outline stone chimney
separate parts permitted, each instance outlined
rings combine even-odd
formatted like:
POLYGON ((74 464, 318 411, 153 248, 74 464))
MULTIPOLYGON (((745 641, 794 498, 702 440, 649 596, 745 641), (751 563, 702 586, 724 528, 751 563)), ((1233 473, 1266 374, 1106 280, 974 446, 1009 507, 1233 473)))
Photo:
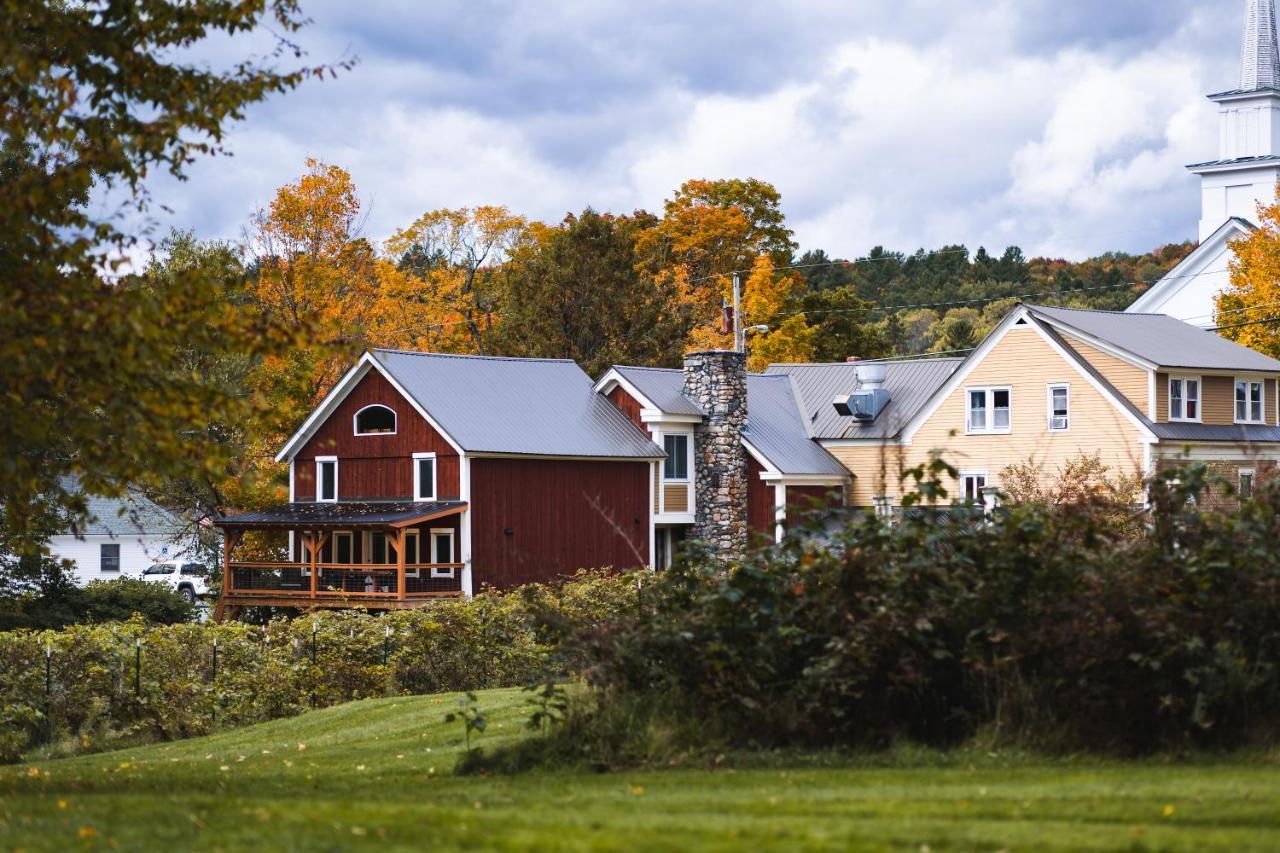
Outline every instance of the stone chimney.
POLYGON ((746 368, 745 354, 731 351, 715 350, 688 353, 684 360, 684 394, 706 413, 704 421, 696 427, 694 438, 694 472, 696 515, 692 538, 703 541, 728 559, 745 555, 748 540, 747 504, 748 490, 746 450, 740 441, 747 423, 746 368))

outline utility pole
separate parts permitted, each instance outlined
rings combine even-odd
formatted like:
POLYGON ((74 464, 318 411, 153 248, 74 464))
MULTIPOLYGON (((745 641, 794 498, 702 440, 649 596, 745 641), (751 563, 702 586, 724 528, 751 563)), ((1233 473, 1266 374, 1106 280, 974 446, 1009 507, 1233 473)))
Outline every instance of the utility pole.
POLYGON ((740 281, 739 274, 735 272, 732 279, 733 305, 732 325, 733 333, 733 350, 736 352, 743 352, 740 313, 740 281))

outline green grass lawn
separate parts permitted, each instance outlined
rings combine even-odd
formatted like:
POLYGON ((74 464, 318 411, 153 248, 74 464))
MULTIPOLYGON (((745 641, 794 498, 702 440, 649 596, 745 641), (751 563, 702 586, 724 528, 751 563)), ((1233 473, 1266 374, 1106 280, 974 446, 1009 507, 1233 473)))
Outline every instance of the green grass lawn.
MULTIPOLYGON (((564 772, 504 778, 455 778, 449 772, 461 748, 461 726, 441 721, 458 699, 454 695, 364 701, 213 736, 110 753, 0 768, 0 850, 123 850, 562 849, 566 850, 811 849, 907 850, 984 849, 1280 850, 1280 766, 1261 760, 1186 764, 1010 759, 999 757, 899 760, 900 765, 737 769, 669 769, 605 774, 564 772)), ((524 697, 515 689, 481 693, 490 729, 478 742, 487 747, 523 735, 524 697)))

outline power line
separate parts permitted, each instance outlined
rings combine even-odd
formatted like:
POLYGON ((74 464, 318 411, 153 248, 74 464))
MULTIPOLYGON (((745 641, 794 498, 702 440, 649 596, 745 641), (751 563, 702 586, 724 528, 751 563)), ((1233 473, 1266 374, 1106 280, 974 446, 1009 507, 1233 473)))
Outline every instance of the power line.
POLYGON ((1216 331, 1260 325, 1269 323, 1280 322, 1280 316, 1256 320, 1227 325, 1223 325, 1209 328, 1208 331, 1216 331))

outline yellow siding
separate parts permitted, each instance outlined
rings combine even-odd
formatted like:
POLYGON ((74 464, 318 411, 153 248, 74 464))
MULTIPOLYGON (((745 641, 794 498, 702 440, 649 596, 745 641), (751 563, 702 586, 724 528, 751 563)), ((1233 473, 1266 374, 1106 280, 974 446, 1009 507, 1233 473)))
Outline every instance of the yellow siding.
POLYGON ((1202 380, 1203 422, 1207 424, 1234 424, 1234 382, 1232 378, 1219 376, 1205 376, 1202 380))
MULTIPOLYGON (((1201 376, 1202 421, 1206 424, 1234 424, 1234 377, 1222 376, 1201 376)), ((1157 373, 1156 384, 1157 407, 1156 412, 1157 422, 1169 422, 1168 399, 1168 385, 1170 373, 1157 373)), ((1267 423, 1276 425, 1276 379, 1266 379, 1264 393, 1264 416, 1267 423)), ((1195 373, 1177 374, 1197 378, 1195 373)))
POLYGON ((1068 335, 1061 335, 1072 348, 1086 360, 1115 388, 1144 414, 1148 412, 1149 380, 1149 371, 1102 351, 1068 335))
POLYGON ((1063 465, 1082 452, 1097 453, 1115 474, 1141 473, 1143 469, 1143 450, 1137 428, 1031 328, 1014 327, 945 400, 904 447, 833 447, 829 450, 853 472, 852 505, 869 506, 876 495, 890 495, 897 501, 902 494, 901 471, 928 461, 930 449, 943 448, 943 459, 962 471, 987 471, 989 485, 1001 486, 1001 472, 1007 466, 1028 461, 1038 466, 1046 480, 1052 480, 1063 465), (979 386, 1007 386, 1011 388, 1011 433, 995 435, 965 435, 965 388, 979 386), (1068 383, 1070 399, 1070 428, 1064 432, 1048 431, 1047 386, 1052 383, 1068 383))
POLYGON ((675 484, 664 484, 665 512, 670 513, 684 513, 689 511, 689 485, 677 483, 675 484))

